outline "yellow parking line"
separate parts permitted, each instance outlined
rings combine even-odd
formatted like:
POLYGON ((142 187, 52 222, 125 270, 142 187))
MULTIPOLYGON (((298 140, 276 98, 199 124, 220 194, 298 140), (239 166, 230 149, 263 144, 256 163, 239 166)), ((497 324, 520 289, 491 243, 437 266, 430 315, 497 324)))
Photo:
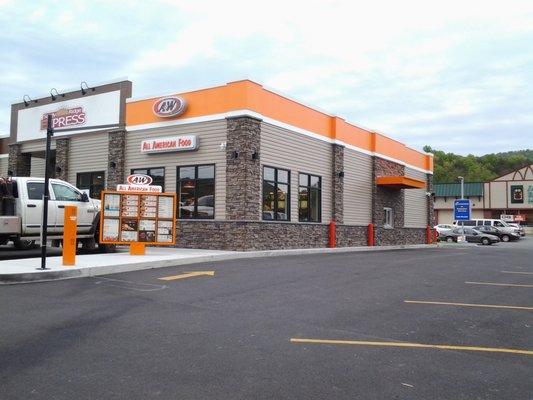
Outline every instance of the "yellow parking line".
POLYGON ((495 286, 514 287, 518 287, 533 288, 533 285, 523 284, 516 284, 504 283, 484 282, 470 282, 468 281, 464 283, 466 284, 481 285, 495 286))
POLYGON ((443 305, 466 307, 492 308, 503 309, 507 309, 522 310, 533 311, 533 307, 516 306, 500 305, 477 304, 465 303, 440 302, 432 301, 424 301, 408 300, 404 300, 404 303, 419 304, 443 305))
POLYGON ((507 353, 533 356, 533 351, 529 350, 500 348, 480 347, 468 346, 446 345, 437 345, 416 343, 396 342, 385 342, 365 341, 343 340, 317 339, 291 338, 289 342, 296 343, 323 344, 344 345, 367 346, 394 347, 417 348, 439 349, 446 350, 472 351, 481 352, 486 352, 507 353))
POLYGON ((501 273, 518 274, 529 275, 533 275, 533 272, 529 272, 513 271, 500 271, 501 273))

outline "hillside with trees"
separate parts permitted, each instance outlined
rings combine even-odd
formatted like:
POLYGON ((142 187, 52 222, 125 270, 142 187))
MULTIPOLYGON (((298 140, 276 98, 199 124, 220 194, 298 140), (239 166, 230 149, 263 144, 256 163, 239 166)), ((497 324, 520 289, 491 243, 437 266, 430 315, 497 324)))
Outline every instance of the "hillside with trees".
POLYGON ((440 183, 457 182, 457 176, 463 176, 466 182, 474 182, 489 181, 507 173, 529 164, 533 164, 533 149, 488 154, 481 156, 477 156, 471 155, 463 156, 452 153, 445 153, 444 151, 433 149, 429 146, 425 146, 423 150, 434 154, 434 183, 440 183))

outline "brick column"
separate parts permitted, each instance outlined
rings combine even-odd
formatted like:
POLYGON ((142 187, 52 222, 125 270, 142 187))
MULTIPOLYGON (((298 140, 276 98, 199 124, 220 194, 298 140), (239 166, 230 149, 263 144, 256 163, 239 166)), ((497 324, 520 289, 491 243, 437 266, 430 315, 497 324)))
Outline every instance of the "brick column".
POLYGON ((375 182, 377 177, 388 176, 404 176, 405 172, 405 166, 374 156, 373 157, 372 192, 372 221, 375 227, 383 227, 384 217, 383 207, 388 207, 393 209, 394 224, 394 228, 404 228, 404 212, 405 198, 403 190, 389 188, 377 186, 375 182))
POLYGON ((108 133, 108 155, 107 178, 106 188, 113 190, 116 189, 116 185, 124 183, 125 153, 126 130, 116 130, 108 133))
POLYGON ((8 174, 12 176, 30 176, 31 170, 31 153, 22 153, 20 144, 15 143, 9 145, 8 170, 8 174))
MULTIPOLYGON (((430 227, 433 227, 435 224, 434 202, 434 198, 432 194, 431 196, 427 196, 427 222, 430 227)), ((433 176, 432 174, 428 174, 426 175, 427 179, 427 192, 433 194, 433 176)))
POLYGON ((332 144, 333 160, 332 192, 332 220, 339 224, 343 224, 343 208, 344 178, 344 146, 332 144))
POLYGON ((56 141, 56 153, 55 171, 53 171, 55 178, 60 179, 66 181, 68 180, 69 152, 70 144, 70 138, 57 138, 56 141))
POLYGON ((261 119, 245 116, 227 118, 226 170, 226 219, 231 220, 250 220, 257 221, 261 219, 261 182, 260 147, 261 119))

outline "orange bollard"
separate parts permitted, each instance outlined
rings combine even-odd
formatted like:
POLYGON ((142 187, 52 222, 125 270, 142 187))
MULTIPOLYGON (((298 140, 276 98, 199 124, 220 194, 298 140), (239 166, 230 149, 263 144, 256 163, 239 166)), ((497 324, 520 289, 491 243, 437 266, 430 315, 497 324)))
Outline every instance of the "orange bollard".
POLYGON ((336 227, 335 222, 336 221, 332 220, 329 225, 329 247, 331 248, 335 248, 336 246, 336 227))
POLYGON ((77 243, 77 206, 65 206, 64 211, 64 222, 63 245, 63 249, 62 256, 63 266, 74 266, 75 262, 77 243))
POLYGON ((134 242, 132 243, 130 243, 130 255, 145 255, 145 245, 144 243, 134 242))
POLYGON ((374 246, 374 226, 371 222, 368 226, 367 235, 367 243, 370 247, 374 246))

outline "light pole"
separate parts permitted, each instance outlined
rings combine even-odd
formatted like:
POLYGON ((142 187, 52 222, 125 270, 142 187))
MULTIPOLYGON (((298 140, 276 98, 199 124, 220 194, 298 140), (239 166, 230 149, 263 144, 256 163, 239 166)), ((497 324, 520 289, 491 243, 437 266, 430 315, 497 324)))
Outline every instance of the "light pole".
MULTIPOLYGON (((464 177, 462 176, 458 176, 458 178, 460 181, 460 192, 461 200, 465 199, 464 198, 464 177)), ((464 226, 464 222, 463 220, 461 224, 462 226, 462 234, 464 237, 465 233, 464 226)))
POLYGON ((462 176, 458 176, 458 180, 459 179, 461 183, 460 190, 461 199, 464 199, 464 177, 462 176))

